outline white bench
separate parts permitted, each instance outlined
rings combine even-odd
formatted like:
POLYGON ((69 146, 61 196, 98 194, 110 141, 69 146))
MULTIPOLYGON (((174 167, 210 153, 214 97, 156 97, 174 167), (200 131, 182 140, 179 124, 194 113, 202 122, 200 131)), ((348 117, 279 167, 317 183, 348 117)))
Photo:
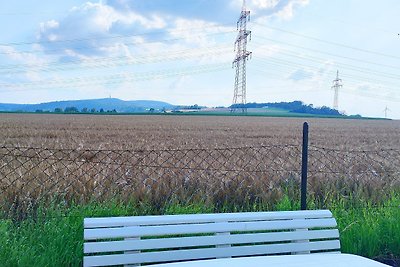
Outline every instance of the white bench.
POLYGON ((146 216, 95 218, 84 218, 84 266, 135 265, 208 259, 250 256, 335 252, 340 253, 339 233, 336 228, 337 224, 330 211, 326 210, 307 211, 260 212, 238 213, 146 216))

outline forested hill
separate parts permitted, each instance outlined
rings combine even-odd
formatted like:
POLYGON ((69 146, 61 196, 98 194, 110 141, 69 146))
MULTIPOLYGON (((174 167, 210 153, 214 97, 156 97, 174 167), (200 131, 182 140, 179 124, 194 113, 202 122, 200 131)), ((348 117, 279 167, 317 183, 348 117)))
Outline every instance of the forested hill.
MULTIPOLYGON (((319 107, 315 107, 311 104, 307 105, 300 101, 294 101, 292 102, 288 102, 266 103, 248 103, 243 106, 246 108, 274 108, 288 110, 289 112, 296 113, 312 114, 319 115, 342 116, 346 116, 337 110, 325 106, 319 107)), ((238 108, 243 107, 239 104, 237 105, 232 105, 233 108, 238 108)))

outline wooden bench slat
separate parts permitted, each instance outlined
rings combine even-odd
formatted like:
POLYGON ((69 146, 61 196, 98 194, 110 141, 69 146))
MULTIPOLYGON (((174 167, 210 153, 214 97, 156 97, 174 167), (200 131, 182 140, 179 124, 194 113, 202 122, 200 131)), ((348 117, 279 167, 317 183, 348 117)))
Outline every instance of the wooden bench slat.
POLYGON ((301 219, 305 219, 328 218, 332 217, 332 213, 328 210, 313 210, 309 211, 291 211, 269 212, 257 212, 235 213, 207 214, 174 215, 144 216, 115 217, 101 218, 84 218, 84 228, 116 227, 121 226, 150 225, 176 224, 193 223, 221 222, 232 221, 244 221, 267 220, 301 219))
POLYGON ((124 241, 89 242, 84 244, 84 253, 112 252, 153 249, 178 248, 200 246, 229 245, 269 242, 290 241, 339 238, 339 233, 337 229, 330 229, 328 230, 320 230, 281 232, 262 233, 244 234, 200 236, 187 237, 165 238, 148 239, 124 241))
POLYGON ((230 223, 224 222, 201 224, 188 224, 174 225, 152 226, 135 226, 112 228, 84 229, 84 239, 89 240, 113 238, 140 237, 151 236, 171 235, 184 234, 192 234, 224 232, 243 231, 275 230, 308 228, 325 227, 336 227, 336 220, 332 218, 328 218, 326 219, 289 220, 277 221, 266 221, 244 222, 234 222, 230 223))
POLYGON ((84 256, 84 266, 98 266, 111 265, 130 264, 156 262, 165 262, 181 260, 206 259, 213 258, 254 255, 263 255, 294 252, 313 251, 336 250, 340 248, 340 242, 337 240, 332 240, 330 241, 322 241, 306 243, 288 243, 267 245, 247 246, 237 246, 225 248, 208 248, 200 249, 178 250, 156 252, 152 252, 132 254, 120 254, 96 256, 84 256))
POLYGON ((316 211, 261 212, 241 213, 176 215, 99 218, 86 218, 84 222, 84 266, 95 266, 168 262, 191 260, 276 254, 285 254, 328 252, 340 252, 339 232, 336 228, 337 224, 330 211, 326 210, 316 211))

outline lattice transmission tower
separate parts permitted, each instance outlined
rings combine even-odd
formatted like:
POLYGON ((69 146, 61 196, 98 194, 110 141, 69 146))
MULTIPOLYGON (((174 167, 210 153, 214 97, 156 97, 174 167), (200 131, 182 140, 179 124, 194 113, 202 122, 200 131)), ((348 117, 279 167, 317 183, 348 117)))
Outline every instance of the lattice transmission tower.
POLYGON ((337 75, 335 80, 333 80, 333 84, 331 88, 334 89, 334 94, 333 109, 338 110, 338 96, 339 90, 343 85, 342 86, 342 81, 339 77, 339 72, 337 69, 337 75))
POLYGON ((388 111, 392 111, 386 106, 384 110, 385 118, 386 119, 387 119, 388 111))
POLYGON ((231 108, 231 112, 235 112, 236 110, 240 110, 244 113, 248 112, 245 106, 246 102, 246 62, 249 58, 251 56, 252 52, 247 51, 248 36, 251 41, 251 31, 247 30, 247 22, 250 21, 250 12, 246 8, 246 1, 244 0, 243 3, 241 14, 237 22, 237 26, 238 34, 235 43, 235 48, 236 56, 232 64, 235 69, 236 74, 235 77, 234 91, 233 102, 231 108))

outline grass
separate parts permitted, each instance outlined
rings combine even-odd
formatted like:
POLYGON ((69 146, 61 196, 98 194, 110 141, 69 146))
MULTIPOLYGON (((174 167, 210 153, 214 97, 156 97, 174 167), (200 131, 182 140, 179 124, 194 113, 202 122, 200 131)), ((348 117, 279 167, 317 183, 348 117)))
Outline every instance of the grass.
MULTIPOLYGON (((163 207, 155 207, 147 203, 137 203, 123 204, 116 201, 112 201, 102 204, 93 203, 84 206, 78 205, 70 207, 58 206, 47 207, 43 210, 39 210, 37 214, 46 214, 45 216, 37 215, 16 223, 11 220, 0 220, 0 261, 3 266, 81 266, 83 254, 83 217, 161 214, 175 214, 244 211, 279 210, 295 210, 299 208, 299 203, 291 201, 288 196, 284 196, 275 206, 260 204, 248 205, 244 208, 239 206, 233 207, 226 206, 218 209, 211 205, 200 203, 171 203, 163 207)), ((377 207, 365 202, 359 201, 358 205, 348 208, 348 201, 332 201, 330 208, 337 220, 341 238, 342 252, 356 254, 376 259, 400 259, 400 196, 394 194, 391 198, 377 207)), ((310 208, 317 208, 314 202, 309 202, 310 208)))
POLYGON ((399 198, 392 198, 384 205, 387 207, 375 207, 367 204, 362 207, 358 208, 345 209, 342 204, 332 209, 333 213, 337 220, 341 235, 342 252, 357 254, 371 258, 386 259, 395 259, 400 260, 400 207, 399 198))
POLYGON ((35 114, 40 116, 41 114, 52 115, 75 115, 112 116, 178 116, 220 116, 224 117, 229 116, 238 117, 275 117, 280 118, 284 117, 293 118, 316 118, 349 119, 362 119, 385 120, 384 118, 380 118, 358 117, 350 116, 328 115, 318 114, 300 113, 290 112, 289 110, 279 109, 262 110, 260 109, 248 109, 248 111, 244 114, 240 112, 231 113, 230 111, 205 111, 183 112, 160 113, 138 112, 102 113, 65 113, 43 112, 45 113, 27 112, 1 111, 0 110, 0 114, 35 114))

